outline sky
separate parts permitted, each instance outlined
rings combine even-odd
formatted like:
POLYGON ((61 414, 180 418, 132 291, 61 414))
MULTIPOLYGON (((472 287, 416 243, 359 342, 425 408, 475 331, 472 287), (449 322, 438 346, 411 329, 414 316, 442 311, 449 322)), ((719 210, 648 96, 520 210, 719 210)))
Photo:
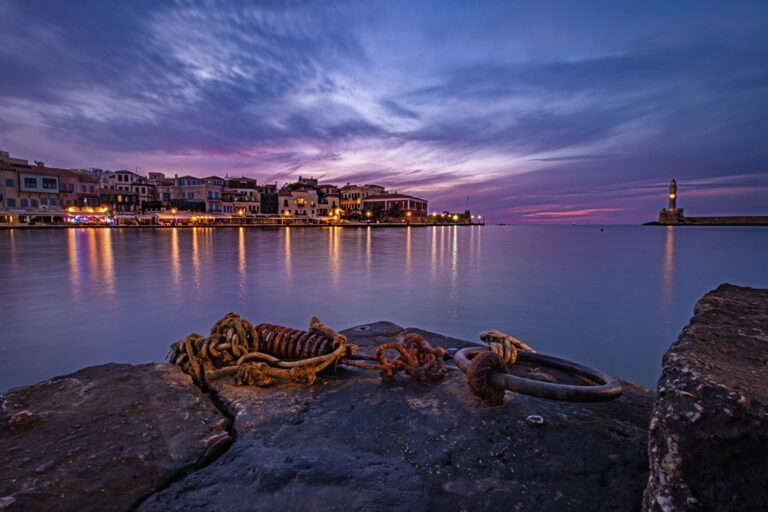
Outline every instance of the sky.
POLYGON ((0 2, 0 148, 15 156, 66 168, 128 169, 173 174, 251 176, 262 182, 293 182, 300 174, 333 183, 373 183, 430 200, 430 210, 472 210, 494 223, 634 223, 655 219, 666 202, 666 188, 673 177, 678 181, 678 204, 690 215, 768 215, 768 2, 476 1, 285 2, 209 1, 72 1, 4 0, 0 2))

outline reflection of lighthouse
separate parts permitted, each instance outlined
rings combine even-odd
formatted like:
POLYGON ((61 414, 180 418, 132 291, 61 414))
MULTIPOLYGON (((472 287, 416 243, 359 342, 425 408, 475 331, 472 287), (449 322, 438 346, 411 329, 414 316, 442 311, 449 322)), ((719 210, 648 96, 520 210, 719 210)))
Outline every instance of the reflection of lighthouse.
POLYGON ((676 181, 673 179, 670 184, 669 189, 669 206, 668 211, 672 212, 676 211, 676 196, 677 188, 676 181))
POLYGON ((683 224, 684 222, 683 209, 676 206, 677 190, 677 184, 674 179, 670 182, 669 189, 669 193, 668 197, 669 201, 668 205, 668 209, 663 209, 659 215, 659 223, 664 224, 683 224))

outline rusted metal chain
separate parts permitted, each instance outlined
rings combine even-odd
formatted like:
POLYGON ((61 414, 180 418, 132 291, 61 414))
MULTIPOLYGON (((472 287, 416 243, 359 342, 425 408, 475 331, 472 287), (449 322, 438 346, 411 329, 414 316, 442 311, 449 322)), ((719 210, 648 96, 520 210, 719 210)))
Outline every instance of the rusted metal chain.
POLYGON ((447 373, 443 362, 446 352, 441 348, 433 348, 418 335, 409 335, 403 344, 387 343, 377 348, 376 356, 355 355, 359 347, 348 343, 346 338, 316 318, 311 319, 308 332, 270 324, 261 324, 255 327, 236 313, 229 313, 215 324, 207 338, 195 333, 188 334, 185 339, 172 344, 168 358, 171 363, 179 366, 202 387, 219 378, 233 375, 236 385, 268 386, 279 380, 287 380, 306 385, 314 383, 317 373, 332 365, 342 364, 377 370, 384 379, 391 379, 401 370, 415 380, 439 380, 447 373), (399 355, 390 361, 384 354, 389 350, 395 350, 399 355))
POLYGON ((414 380, 433 381, 442 379, 447 371, 444 365, 445 350, 441 347, 433 348, 417 334, 409 334, 403 344, 393 342, 380 345, 377 349, 375 356, 356 354, 341 360, 341 364, 367 369, 380 370, 380 376, 385 380, 392 379, 398 372, 402 371, 408 375, 414 380), (384 353, 389 350, 397 351, 398 356, 392 360, 388 359, 384 353), (365 361, 376 361, 370 363, 365 361))

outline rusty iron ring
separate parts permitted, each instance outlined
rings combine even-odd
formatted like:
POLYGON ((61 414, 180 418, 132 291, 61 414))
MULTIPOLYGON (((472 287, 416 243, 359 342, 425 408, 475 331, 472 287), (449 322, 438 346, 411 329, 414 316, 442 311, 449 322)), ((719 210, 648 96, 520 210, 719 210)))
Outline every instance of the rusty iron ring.
MULTIPOLYGON (((504 373, 496 372, 491 373, 489 379, 492 384, 499 388, 538 397, 564 401, 579 402, 592 402, 607 401, 618 397, 623 391, 622 387, 615 378, 601 371, 567 360, 532 352, 518 351, 518 361, 523 361, 552 366, 586 378, 601 384, 593 386, 585 385, 565 385, 528 379, 504 373)), ((466 374, 473 357, 488 349, 468 347, 460 350, 453 356, 458 368, 466 374)))

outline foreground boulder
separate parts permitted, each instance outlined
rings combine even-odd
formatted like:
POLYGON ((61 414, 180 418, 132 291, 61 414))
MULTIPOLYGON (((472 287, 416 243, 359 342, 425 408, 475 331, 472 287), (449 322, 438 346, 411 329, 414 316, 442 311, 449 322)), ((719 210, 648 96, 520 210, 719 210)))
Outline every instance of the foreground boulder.
POLYGON ((230 439, 226 430, 228 422, 188 377, 175 367, 166 364, 154 363, 136 366, 112 364, 89 368, 31 386, 12 389, 0 398, 0 510, 113 511, 130 510, 144 498, 217 455, 230 439))
MULTIPOLYGON (((469 390, 464 374, 453 368, 443 381, 429 385, 398 375, 393 381, 382 381, 376 372, 341 368, 335 374, 320 379, 310 388, 288 383, 265 388, 239 387, 221 379, 212 385, 219 401, 233 415, 237 441, 220 458, 146 499, 139 511, 192 510, 253 511, 292 510, 445 510, 564 511, 639 510, 647 477, 647 429, 653 396, 648 390, 627 383, 624 395, 612 402, 593 404, 572 404, 507 393, 504 406, 494 408, 483 405, 469 390), (530 416, 541 416, 542 425, 530 416)), ((403 338, 404 328, 381 321, 342 332, 368 353, 377 345, 403 338)), ((420 331, 425 340, 447 347, 467 346, 467 342, 420 331)))
POLYGON ((651 473, 642 508, 649 511, 716 510, 768 510, 768 349, 768 291, 724 285, 701 299, 696 306, 694 317, 665 355, 649 435, 649 453, 651 473))

